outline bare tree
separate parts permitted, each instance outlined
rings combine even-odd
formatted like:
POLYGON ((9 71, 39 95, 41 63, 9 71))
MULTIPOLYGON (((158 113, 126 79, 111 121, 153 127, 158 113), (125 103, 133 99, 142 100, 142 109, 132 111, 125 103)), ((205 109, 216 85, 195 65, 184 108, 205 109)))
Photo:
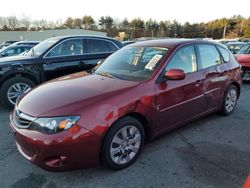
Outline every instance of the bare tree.
POLYGON ((6 20, 6 18, 4 17, 0 17, 0 29, 1 29, 5 28, 3 27, 7 25, 6 20))
POLYGON ((20 20, 22 27, 23 27, 27 30, 29 30, 31 23, 31 18, 28 16, 23 14, 21 20, 20 20))
POLYGON ((11 16, 7 18, 8 23, 8 27, 12 30, 13 30, 17 29, 19 25, 19 21, 16 16, 11 16))

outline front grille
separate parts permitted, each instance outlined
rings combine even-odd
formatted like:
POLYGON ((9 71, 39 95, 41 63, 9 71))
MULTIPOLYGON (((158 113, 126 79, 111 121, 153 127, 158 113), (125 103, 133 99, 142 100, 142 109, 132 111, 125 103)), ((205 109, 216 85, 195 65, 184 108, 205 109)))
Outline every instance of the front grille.
POLYGON ((13 116, 14 124, 16 127, 21 128, 28 128, 36 118, 33 117, 23 113, 16 109, 15 110, 13 116))

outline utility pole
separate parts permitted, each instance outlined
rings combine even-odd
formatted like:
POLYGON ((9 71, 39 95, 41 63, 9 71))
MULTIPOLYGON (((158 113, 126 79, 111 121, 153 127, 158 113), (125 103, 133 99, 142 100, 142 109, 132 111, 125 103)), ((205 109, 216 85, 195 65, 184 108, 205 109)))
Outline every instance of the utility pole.
POLYGON ((223 31, 222 39, 223 38, 225 38, 226 34, 226 28, 227 24, 225 24, 223 31))

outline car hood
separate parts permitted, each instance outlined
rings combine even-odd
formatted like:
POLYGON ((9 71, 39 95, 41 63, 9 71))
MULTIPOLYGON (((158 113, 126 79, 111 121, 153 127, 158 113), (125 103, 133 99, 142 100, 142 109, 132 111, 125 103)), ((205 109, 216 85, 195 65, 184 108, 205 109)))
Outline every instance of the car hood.
POLYGON ((242 66, 246 66, 250 67, 250 54, 238 54, 234 56, 236 57, 236 59, 242 66))
POLYGON ((126 90, 139 84, 138 82, 128 81, 105 77, 99 75, 95 75, 89 74, 85 72, 81 72, 59 78, 43 84, 37 87, 28 93, 18 102, 17 106, 19 110, 25 113, 34 117, 64 116, 69 115, 78 115, 76 114, 70 114, 73 113, 77 113, 78 110, 101 100, 105 100, 105 98, 118 94, 126 90))

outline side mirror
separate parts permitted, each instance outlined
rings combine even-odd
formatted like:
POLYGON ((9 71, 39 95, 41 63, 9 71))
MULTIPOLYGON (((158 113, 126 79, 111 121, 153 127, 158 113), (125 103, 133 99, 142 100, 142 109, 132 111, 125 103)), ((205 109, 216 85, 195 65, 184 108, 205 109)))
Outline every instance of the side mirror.
POLYGON ((102 64, 104 60, 102 59, 103 60, 99 60, 97 63, 97 65, 101 65, 102 64))
POLYGON ((185 72, 181 69, 172 69, 168 70, 165 74, 165 78, 169 80, 181 80, 185 79, 185 72))

